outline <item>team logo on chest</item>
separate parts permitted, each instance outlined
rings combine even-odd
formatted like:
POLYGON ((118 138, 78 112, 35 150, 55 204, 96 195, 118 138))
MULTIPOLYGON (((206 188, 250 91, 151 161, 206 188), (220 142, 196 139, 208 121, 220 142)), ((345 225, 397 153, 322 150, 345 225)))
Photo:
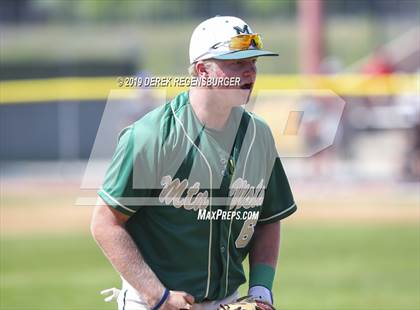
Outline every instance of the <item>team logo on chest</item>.
POLYGON ((264 199, 265 189, 262 178, 257 186, 252 186, 244 179, 238 177, 231 185, 230 189, 229 196, 232 197, 230 204, 230 209, 241 208, 241 207, 246 209, 251 208, 262 205, 264 199))
MULTIPOLYGON (((200 192, 200 184, 198 181, 189 187, 189 183, 187 179, 181 181, 177 178, 173 179, 168 175, 161 178, 162 189, 159 196, 159 201, 168 205, 172 205, 177 208, 183 207, 187 210, 193 210, 206 209, 209 205, 209 196, 208 191, 200 192)), ((231 185, 229 193, 231 199, 229 208, 232 209, 242 208, 247 209, 262 205, 264 198, 265 188, 262 178, 257 186, 252 186, 244 179, 238 177, 231 185)))
POLYGON ((209 204, 208 191, 199 192, 200 188, 200 183, 198 182, 194 183, 191 187, 188 188, 188 180, 184 179, 185 180, 181 181, 176 177, 173 181, 171 176, 168 175, 163 177, 161 181, 163 188, 159 196, 159 201, 168 205, 173 204, 174 207, 178 208, 183 207, 188 210, 192 210, 205 209, 209 204), (186 197, 182 197, 186 190, 186 197))

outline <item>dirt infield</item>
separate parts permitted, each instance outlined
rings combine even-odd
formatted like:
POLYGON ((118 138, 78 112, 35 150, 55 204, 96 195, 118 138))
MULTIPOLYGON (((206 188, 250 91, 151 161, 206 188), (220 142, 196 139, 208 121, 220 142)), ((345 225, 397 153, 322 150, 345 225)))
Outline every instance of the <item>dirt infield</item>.
MULTIPOLYGON (((88 232, 91 213, 93 208, 88 206, 76 206, 76 200, 81 194, 78 184, 60 183, 38 183, 13 181, 1 184, 1 205, 0 210, 1 232, 2 236, 27 234, 88 232)), ((396 223, 419 224, 418 196, 411 189, 408 193, 404 191, 386 191, 382 188, 374 188, 370 191, 365 189, 347 188, 341 192, 337 190, 334 195, 319 195, 320 191, 313 191, 299 187, 295 191, 298 208, 298 212, 287 220, 289 224, 322 223, 396 223)), ((94 191, 89 193, 94 196, 94 191)))
POLYGON ((79 194, 78 184, 42 183, 23 182, 12 181, 14 182, 2 183, 1 208, 0 206, 1 235, 29 234, 36 233, 49 233, 54 232, 59 233, 89 231, 89 222, 92 211, 92 207, 88 207, 76 206, 75 202, 79 194))

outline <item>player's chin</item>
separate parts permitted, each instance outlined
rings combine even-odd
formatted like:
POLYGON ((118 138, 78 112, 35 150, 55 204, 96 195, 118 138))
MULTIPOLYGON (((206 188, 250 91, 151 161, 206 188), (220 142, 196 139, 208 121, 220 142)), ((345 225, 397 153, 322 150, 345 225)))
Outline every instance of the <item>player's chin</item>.
POLYGON ((242 90, 244 89, 238 89, 233 92, 232 93, 230 97, 231 100, 230 101, 232 106, 239 106, 244 105, 248 103, 250 99, 252 91, 252 89, 242 90), (234 92, 234 96, 233 94, 234 92))
POLYGON ((251 84, 250 87, 245 88, 241 88, 239 97, 240 96, 243 102, 242 104, 247 104, 249 101, 251 97, 253 90, 253 84, 251 84))
POLYGON ((247 104, 250 98, 252 90, 252 86, 251 88, 229 87, 220 87, 216 89, 214 89, 216 95, 224 101, 228 104, 228 105, 232 107, 239 106, 247 104))

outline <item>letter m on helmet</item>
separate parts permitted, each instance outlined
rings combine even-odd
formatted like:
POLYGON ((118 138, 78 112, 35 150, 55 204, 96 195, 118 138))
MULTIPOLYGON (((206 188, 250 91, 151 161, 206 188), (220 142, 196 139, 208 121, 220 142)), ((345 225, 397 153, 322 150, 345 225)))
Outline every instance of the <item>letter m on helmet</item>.
POLYGON ((238 26, 233 27, 236 31, 238 35, 243 34, 249 34, 248 24, 247 26, 246 24, 242 27, 244 28, 241 28, 238 26))

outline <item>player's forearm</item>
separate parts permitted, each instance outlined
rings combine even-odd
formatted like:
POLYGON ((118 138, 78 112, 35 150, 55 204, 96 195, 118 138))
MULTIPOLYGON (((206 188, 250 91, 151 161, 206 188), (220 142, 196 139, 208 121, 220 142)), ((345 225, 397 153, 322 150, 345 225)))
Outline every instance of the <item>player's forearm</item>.
POLYGON ((252 243, 249 255, 249 262, 251 267, 256 264, 264 264, 272 266, 275 270, 277 263, 278 258, 280 243, 280 221, 274 223, 263 225, 259 225, 255 227, 254 237, 252 243))
POLYGON ((252 243, 249 255, 250 270, 249 283, 250 290, 249 288, 248 294, 258 299, 264 300, 270 303, 273 303, 273 299, 271 291, 274 279, 278 256, 280 240, 280 222, 274 222, 276 223, 256 226, 252 243))
POLYGON ((135 288, 150 307, 153 307, 160 299, 164 291, 164 287, 154 273, 146 263, 131 237, 121 223, 110 221, 106 214, 108 211, 106 206, 102 206, 96 208, 91 227, 92 233, 95 239, 108 259, 116 270, 135 288))

